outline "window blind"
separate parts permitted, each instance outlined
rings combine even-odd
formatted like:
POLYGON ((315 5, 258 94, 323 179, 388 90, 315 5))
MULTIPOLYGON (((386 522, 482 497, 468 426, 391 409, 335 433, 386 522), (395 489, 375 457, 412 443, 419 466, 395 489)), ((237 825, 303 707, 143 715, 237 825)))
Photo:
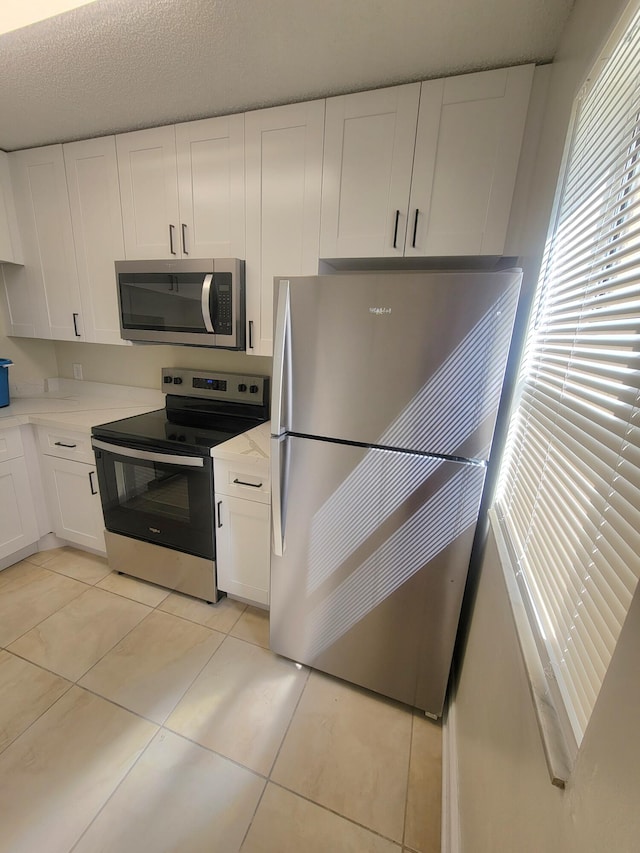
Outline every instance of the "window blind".
POLYGON ((555 222, 545 255, 519 377, 519 400, 511 421, 495 505, 547 651, 577 744, 581 741, 628 610, 640 574, 640 17, 638 13, 579 97, 555 222))

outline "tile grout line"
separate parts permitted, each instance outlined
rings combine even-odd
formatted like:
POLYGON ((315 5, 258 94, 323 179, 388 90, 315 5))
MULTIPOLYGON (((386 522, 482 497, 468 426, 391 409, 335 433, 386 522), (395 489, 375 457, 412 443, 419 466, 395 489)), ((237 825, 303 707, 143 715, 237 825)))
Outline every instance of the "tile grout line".
POLYGON ((244 844, 253 824, 256 815, 262 801, 268 785, 271 780, 271 775, 280 754, 282 747, 290 729, 294 717, 297 711, 303 695, 307 687, 311 671, 310 667, 308 669, 305 682, 292 713, 273 761, 268 772, 263 790, 259 798, 240 845, 239 850, 240 852, 244 844))

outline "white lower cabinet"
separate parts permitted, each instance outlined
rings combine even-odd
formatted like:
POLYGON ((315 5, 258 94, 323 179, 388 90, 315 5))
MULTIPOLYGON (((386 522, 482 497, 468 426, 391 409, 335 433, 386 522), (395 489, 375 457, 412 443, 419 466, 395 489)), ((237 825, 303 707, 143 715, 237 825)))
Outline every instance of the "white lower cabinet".
POLYGON ((237 464, 224 460, 214 460, 216 545, 217 580, 218 588, 232 597, 253 603, 263 607, 269 605, 270 557, 270 495, 267 463, 263 460, 250 461, 244 460, 237 464))
POLYGON ((41 454, 41 464, 47 504, 53 531, 59 538, 102 553, 106 552, 104 537, 104 524, 95 463, 88 438, 80 433, 54 431, 40 426, 38 431, 41 454))
POLYGON ((35 511, 30 488, 27 466, 24 457, 19 457, 0 462, 0 561, 38 541, 38 530, 35 511))

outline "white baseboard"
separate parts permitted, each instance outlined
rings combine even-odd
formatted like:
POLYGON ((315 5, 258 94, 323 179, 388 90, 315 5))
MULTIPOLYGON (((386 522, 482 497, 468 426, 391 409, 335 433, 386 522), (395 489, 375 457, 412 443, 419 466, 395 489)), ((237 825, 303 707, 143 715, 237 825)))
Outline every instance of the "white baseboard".
POLYGON ((442 783, 442 818, 441 849, 442 853, 461 853, 459 817, 458 782, 458 761, 455 716, 455 697, 449 696, 443 719, 442 783))

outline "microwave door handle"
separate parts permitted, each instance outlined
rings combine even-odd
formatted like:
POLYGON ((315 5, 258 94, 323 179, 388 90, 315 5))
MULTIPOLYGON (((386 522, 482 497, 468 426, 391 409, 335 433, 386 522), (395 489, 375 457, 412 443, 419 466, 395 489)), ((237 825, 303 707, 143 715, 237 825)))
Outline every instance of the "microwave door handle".
POLYGON ((211 307, 210 300, 213 275, 211 274, 207 274, 204 279, 201 298, 201 306, 204 324, 207 331, 212 334, 215 334, 215 330, 213 324, 211 314, 211 307))

